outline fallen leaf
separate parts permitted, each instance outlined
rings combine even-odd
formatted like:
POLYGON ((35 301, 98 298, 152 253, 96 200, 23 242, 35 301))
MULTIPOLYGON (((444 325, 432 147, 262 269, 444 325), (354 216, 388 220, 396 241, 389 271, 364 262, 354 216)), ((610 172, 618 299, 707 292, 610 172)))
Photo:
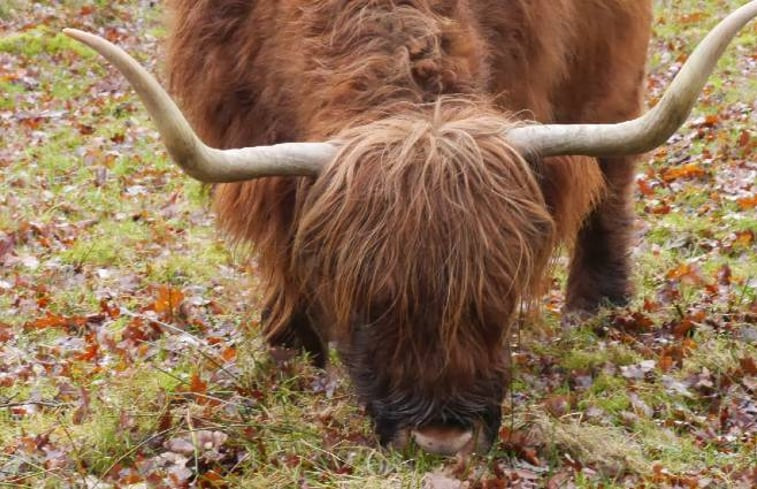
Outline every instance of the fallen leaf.
POLYGON ((460 480, 451 478, 443 474, 437 473, 429 473, 424 476, 422 483, 423 485, 423 489, 463 489, 463 484, 460 480))

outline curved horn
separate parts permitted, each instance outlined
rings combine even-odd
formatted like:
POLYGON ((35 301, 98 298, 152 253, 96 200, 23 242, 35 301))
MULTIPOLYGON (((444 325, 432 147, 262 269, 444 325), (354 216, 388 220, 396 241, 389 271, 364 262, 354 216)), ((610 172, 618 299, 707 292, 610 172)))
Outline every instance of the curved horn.
POLYGON ((128 80, 140 97, 154 121, 171 157, 187 174, 200 181, 212 183, 240 181, 269 176, 317 176, 323 166, 336 155, 337 147, 330 143, 291 143, 235 149, 221 150, 208 147, 198 137, 168 94, 152 76, 124 51, 101 37, 75 29, 63 29, 65 34, 91 47, 114 65, 128 80))
POLYGON ((664 143, 687 119, 700 92, 726 47, 744 25, 757 15, 757 0, 740 7, 728 16, 710 32, 691 55, 657 105, 643 116, 633 120, 616 124, 557 124, 524 126, 512 129, 505 136, 510 143, 524 155, 543 156, 572 155, 603 156, 618 156, 645 153, 664 143))

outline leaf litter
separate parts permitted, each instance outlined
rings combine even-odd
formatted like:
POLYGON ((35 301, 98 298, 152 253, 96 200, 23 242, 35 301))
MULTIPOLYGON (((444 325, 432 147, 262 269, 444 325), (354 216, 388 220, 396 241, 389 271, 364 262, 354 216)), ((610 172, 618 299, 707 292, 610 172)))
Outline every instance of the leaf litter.
MULTIPOLYGON (((66 44, 58 32, 65 25, 96 31, 138 56, 153 72, 160 62, 160 3, 119 1, 95 6, 80 2, 22 4, 22 13, 0 18, 0 254, 0 406, 5 414, 0 433, 0 483, 32 486, 51 482, 58 487, 236 487, 333 487, 343 485, 449 488, 566 487, 750 487, 757 485, 757 366, 757 164, 754 157, 757 98, 749 96, 756 62, 754 39, 741 39, 701 99, 694 118, 664 147, 651 154, 636 176, 638 299, 624 309, 608 310, 566 332, 559 324, 564 280, 557 276, 540 324, 524 324, 515 347, 513 392, 503 407, 504 423, 492 454, 464 460, 416 459, 410 463, 380 450, 337 365, 327 373, 315 371, 303 359, 284 355, 275 362, 261 350, 254 265, 229 254, 215 234, 199 188, 185 181, 165 158, 152 128, 123 79, 66 44)), ((663 4, 659 6, 648 99, 654 104, 696 40, 731 5, 723 0, 682 3, 671 17, 663 4)))

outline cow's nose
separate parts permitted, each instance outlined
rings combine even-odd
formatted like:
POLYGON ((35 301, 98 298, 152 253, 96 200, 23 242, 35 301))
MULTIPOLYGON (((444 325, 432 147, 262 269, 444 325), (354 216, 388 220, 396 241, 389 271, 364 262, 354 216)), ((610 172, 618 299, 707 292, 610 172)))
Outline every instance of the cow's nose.
POLYGON ((457 427, 441 426, 429 426, 412 430, 412 435, 416 444, 424 450, 430 453, 447 456, 462 455, 468 455, 474 450, 475 446, 474 433, 472 429, 465 429, 457 427))

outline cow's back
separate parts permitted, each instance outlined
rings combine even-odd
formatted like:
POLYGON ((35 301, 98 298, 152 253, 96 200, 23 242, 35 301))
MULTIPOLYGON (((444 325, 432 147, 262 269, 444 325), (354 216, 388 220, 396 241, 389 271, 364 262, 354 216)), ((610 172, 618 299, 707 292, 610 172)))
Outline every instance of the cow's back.
POLYGON ((638 110, 645 66, 652 12, 650 0, 478 0, 474 5, 491 53, 491 82, 488 89, 497 97, 501 108, 511 111, 528 110, 533 118, 542 122, 573 122, 600 119, 604 121, 621 119, 624 115, 597 114, 595 109, 586 106, 616 90, 627 98, 628 91, 636 91, 638 95, 628 104, 638 110))
POLYGON ((501 109, 525 112, 540 121, 618 120, 628 114, 608 114, 587 105, 618 92, 620 98, 641 87, 651 20, 651 0, 419 0, 397 7, 393 1, 301 0, 252 1, 248 0, 171 0, 173 19, 168 52, 168 71, 171 88, 201 135, 213 145, 225 147, 299 140, 335 131, 328 123, 342 124, 383 101, 427 102, 440 94, 479 92, 495 96, 501 109), (403 55, 410 59, 406 64, 390 61, 403 55), (395 8, 391 15, 370 15, 395 8), (411 74, 397 73, 406 68, 411 74))

